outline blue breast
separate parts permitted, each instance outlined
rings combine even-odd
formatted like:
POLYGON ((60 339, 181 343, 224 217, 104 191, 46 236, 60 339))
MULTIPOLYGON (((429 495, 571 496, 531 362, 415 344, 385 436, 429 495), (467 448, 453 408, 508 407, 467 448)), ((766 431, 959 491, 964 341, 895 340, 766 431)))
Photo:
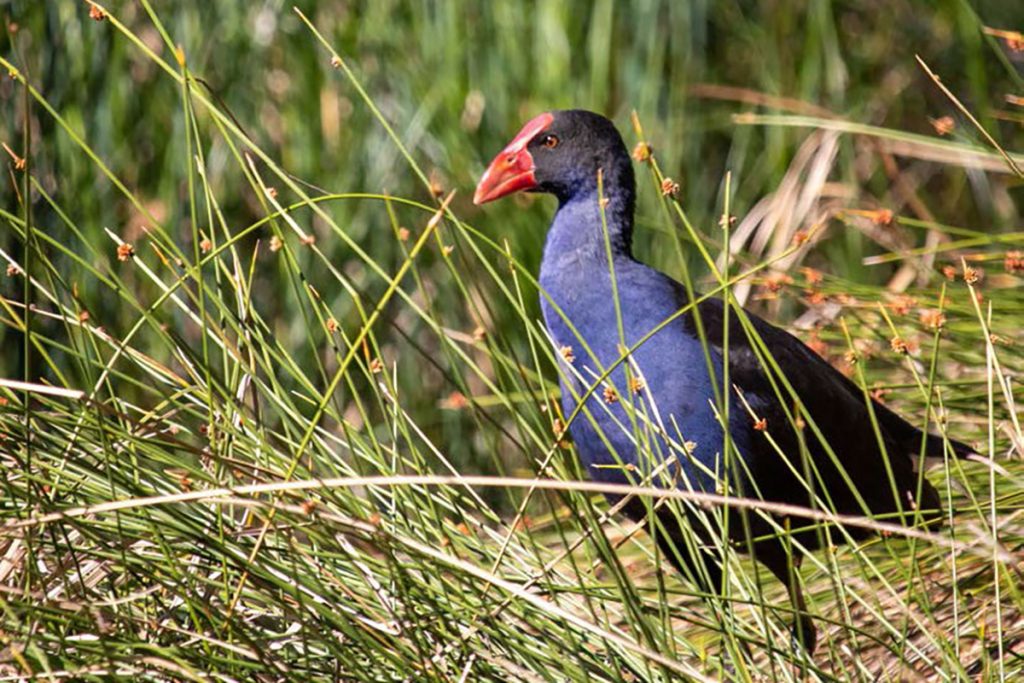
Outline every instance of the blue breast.
MULTIPOLYGON (((621 359, 622 341, 630 348, 686 304, 677 285, 666 276, 627 257, 612 257, 621 317, 621 333, 607 254, 596 240, 567 239, 580 232, 580 212, 569 205, 560 210, 551 229, 540 276, 542 311, 559 359, 563 409, 567 418, 574 413, 588 391, 585 407, 568 425, 582 462, 594 480, 621 483, 638 482, 673 455, 680 465, 665 469, 663 477, 651 480, 662 486, 673 476, 678 487, 709 491, 721 490, 719 482, 724 481, 724 431, 718 418, 707 353, 721 392, 721 356, 715 349, 705 349, 679 317, 651 336, 603 381, 598 378, 621 359)), ((749 430, 734 429, 731 438, 736 447, 729 456, 748 451, 749 430)), ((740 417, 742 408, 730 391, 730 414, 740 417)))

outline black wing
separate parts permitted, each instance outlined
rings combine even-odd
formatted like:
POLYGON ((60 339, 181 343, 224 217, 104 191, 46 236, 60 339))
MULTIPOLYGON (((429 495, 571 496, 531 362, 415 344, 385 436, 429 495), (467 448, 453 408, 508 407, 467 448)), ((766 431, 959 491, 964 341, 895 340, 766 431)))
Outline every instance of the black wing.
MULTIPOLYGON (((925 520, 931 522, 941 518, 940 499, 930 483, 916 474, 913 464, 925 437, 925 455, 942 457, 942 437, 926 435, 888 408, 871 399, 870 404, 878 424, 877 434, 862 390, 794 336, 747 312, 747 316, 792 388, 792 393, 782 385, 777 373, 761 360, 734 310, 729 325, 729 382, 738 388, 757 416, 766 420, 766 432, 753 431, 753 420, 747 413, 730 416, 730 430, 748 429, 752 438, 751 477, 761 498, 816 507, 808 487, 835 512, 849 514, 886 514, 901 510, 911 514, 915 505, 926 511, 925 520), (800 429, 794 394, 804 406, 822 438, 807 424, 800 429), (788 462, 783 462, 765 434, 774 438, 788 462), (792 469, 802 473, 806 486, 792 469), (834 459, 822 442, 830 444, 834 459)), ((708 344, 722 352, 723 343, 723 301, 710 298, 697 306, 708 344)), ((971 448, 953 440, 949 443, 960 458, 973 453, 971 448)), ((692 333, 696 333, 695 319, 686 317, 692 333)))

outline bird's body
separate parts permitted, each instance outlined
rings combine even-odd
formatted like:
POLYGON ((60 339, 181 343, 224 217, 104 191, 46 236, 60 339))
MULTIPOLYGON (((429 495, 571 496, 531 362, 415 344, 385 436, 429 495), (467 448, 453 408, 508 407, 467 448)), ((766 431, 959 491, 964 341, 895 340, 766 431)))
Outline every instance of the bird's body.
MULTIPOLYGON (((914 467, 918 455, 943 456, 944 440, 927 435, 875 401, 796 338, 752 314, 744 314, 757 335, 749 335, 738 311, 728 311, 728 368, 725 364, 726 306, 720 299, 707 299, 693 307, 682 284, 634 259, 631 253, 635 184, 630 158, 618 133, 608 120, 586 111, 566 111, 538 116, 497 157, 477 187, 477 204, 523 189, 556 194, 560 205, 548 233, 539 279, 545 324, 560 355, 563 411, 572 416, 586 394, 586 407, 569 425, 582 462, 594 480, 637 482, 674 454, 677 485, 703 491, 728 490, 743 496, 855 515, 894 515, 905 524, 942 522, 940 500, 933 486, 914 467), (781 372, 756 351, 762 342, 781 372), (615 367, 602 384, 595 384, 605 370, 615 367)), ((792 556, 776 528, 758 515, 729 523, 730 539, 750 551, 789 588, 795 607, 804 612, 803 598, 791 574, 792 556)), ((722 572, 712 552, 688 553, 679 516, 658 513, 659 541, 676 567, 714 591, 722 572)), ((789 540, 810 551, 820 546, 820 527, 798 522, 789 540)), ((815 628, 805 613, 798 622, 802 642, 813 650, 815 628)), ((633 503, 625 511, 639 520, 650 514, 647 505, 633 503)), ((967 446, 950 440, 954 455, 970 454, 967 446)), ((863 527, 847 527, 851 539, 868 535, 863 527)))

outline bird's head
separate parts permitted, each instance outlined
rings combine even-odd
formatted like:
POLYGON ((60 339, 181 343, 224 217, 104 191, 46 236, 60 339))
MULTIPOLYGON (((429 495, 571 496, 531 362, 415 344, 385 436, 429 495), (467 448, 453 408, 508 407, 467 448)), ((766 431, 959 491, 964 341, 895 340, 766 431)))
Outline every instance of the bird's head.
POLYGON ((598 171, 620 175, 624 169, 628 177, 619 180, 628 183, 632 192, 632 172, 627 151, 621 137, 611 121, 599 114, 582 110, 564 110, 541 114, 530 120, 505 148, 495 157, 479 181, 474 196, 474 203, 479 205, 519 191, 544 192, 556 195, 562 203, 579 193, 596 189, 598 171))

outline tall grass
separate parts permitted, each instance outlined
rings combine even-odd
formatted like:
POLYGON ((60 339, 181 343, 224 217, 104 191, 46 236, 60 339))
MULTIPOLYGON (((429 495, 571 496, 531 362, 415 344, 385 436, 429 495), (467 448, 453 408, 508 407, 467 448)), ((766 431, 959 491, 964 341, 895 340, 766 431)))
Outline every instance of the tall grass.
MULTIPOLYGON (((0 136, 10 151, 3 198, 0 426, 5 473, 0 536, 0 675, 8 679, 307 680, 741 680, 1012 679, 1024 673, 1021 390, 1021 270, 1021 111, 1003 96, 1023 91, 1020 52, 996 30, 1024 25, 1014 3, 811 3, 784 11, 768 3, 595 3, 586 9, 553 3, 297 3, 153 5, 145 0, 123 4, 17 3, 6 6, 0 136), (814 658, 790 648, 786 591, 728 548, 726 596, 708 602, 662 563, 648 536, 614 512, 579 470, 558 407, 554 352, 538 318, 535 272, 550 204, 531 200, 478 213, 467 200, 482 165, 527 115, 569 105, 613 114, 630 141, 650 141, 656 154, 641 188, 638 255, 704 291, 729 297, 791 327, 865 388, 923 426, 975 443, 997 466, 951 461, 929 475, 946 497, 949 520, 942 532, 907 531, 887 520, 848 520, 883 532, 872 541, 811 554, 800 573, 822 640, 814 658), (683 186, 674 199, 660 191, 667 175, 683 186)), ((661 470, 626 492, 652 505, 697 506, 713 519, 723 502, 765 510, 765 504, 664 490, 661 470)))

